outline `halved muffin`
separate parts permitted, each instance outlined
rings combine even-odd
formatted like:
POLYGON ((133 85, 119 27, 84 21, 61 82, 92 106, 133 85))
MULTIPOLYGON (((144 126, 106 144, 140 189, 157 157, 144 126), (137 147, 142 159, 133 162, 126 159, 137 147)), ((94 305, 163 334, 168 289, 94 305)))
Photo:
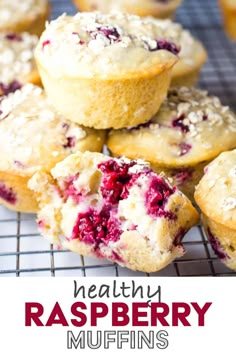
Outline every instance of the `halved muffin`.
POLYGON ((142 161, 133 161, 126 158, 116 159, 97 153, 86 152, 71 155, 53 168, 50 174, 44 173, 38 173, 33 176, 29 183, 30 188, 37 194, 40 207, 38 215, 38 222, 41 233, 53 243, 60 244, 74 252, 84 255, 107 259, 134 270, 153 272, 159 270, 184 253, 181 241, 184 235, 198 220, 198 214, 188 199, 178 189, 171 187, 167 180, 153 172, 148 165, 142 161))

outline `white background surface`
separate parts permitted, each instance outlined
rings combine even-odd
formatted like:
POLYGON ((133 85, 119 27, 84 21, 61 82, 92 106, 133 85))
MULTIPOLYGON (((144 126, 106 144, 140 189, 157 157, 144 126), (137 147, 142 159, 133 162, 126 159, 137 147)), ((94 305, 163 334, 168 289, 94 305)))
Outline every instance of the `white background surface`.
MULTIPOLYGON (((212 278, 208 279, 204 278, 169 278, 156 280, 148 278, 137 278, 135 283, 143 286, 150 285, 155 289, 160 284, 162 293, 162 301, 169 305, 173 302, 198 302, 200 307, 207 302, 213 303, 205 315, 205 327, 198 327, 196 315, 192 311, 188 319, 192 326, 188 327, 156 327, 135 328, 141 330, 152 330, 157 331, 164 328, 169 334, 169 347, 163 350, 155 349, 166 354, 188 354, 211 353, 234 352, 235 331, 234 320, 236 314, 234 305, 235 297, 235 285, 230 278, 212 278)), ((0 353, 12 354, 18 352, 26 354, 52 353, 62 354, 72 352, 82 352, 78 350, 67 350, 67 330, 71 330, 76 334, 80 330, 89 330, 88 324, 85 328, 65 327, 58 325, 51 327, 25 327, 25 302, 39 302, 43 304, 45 313, 42 317, 43 322, 46 322, 54 304, 58 301, 67 319, 71 320, 70 307, 75 301, 85 301, 88 307, 89 299, 84 300, 80 297, 73 299, 73 280, 68 278, 58 279, 41 278, 14 280, 9 278, 1 280, 0 325, 1 332, 0 353)), ((87 278, 80 283, 86 286, 102 283, 113 283, 111 278, 101 278, 91 279, 87 278)), ((109 317, 98 321, 98 330, 117 330, 117 328, 111 328, 109 317)), ((119 298, 120 302, 125 302, 130 306, 132 301, 137 302, 138 298, 132 300, 119 298)), ((132 353, 150 353, 149 349, 133 350, 132 353)), ((117 280, 129 283, 131 279, 125 278, 117 280)), ((109 305, 112 299, 100 299, 109 305)), ((130 327, 122 327, 121 330, 136 330, 130 327)), ((83 350, 82 353, 89 353, 93 351, 83 350)), ((114 353, 121 352, 111 349, 114 353)), ((108 351, 98 350, 103 353, 108 351)), ((166 318, 171 320, 170 315, 166 318)), ((132 351, 123 350, 127 353, 132 351)))

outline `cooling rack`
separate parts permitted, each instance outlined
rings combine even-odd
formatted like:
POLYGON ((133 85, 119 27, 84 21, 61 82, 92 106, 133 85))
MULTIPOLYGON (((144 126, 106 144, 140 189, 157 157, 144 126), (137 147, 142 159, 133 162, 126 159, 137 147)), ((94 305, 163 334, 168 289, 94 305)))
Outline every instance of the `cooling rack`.
MULTIPOLYGON (((142 275, 153 276, 235 276, 236 274, 228 269, 215 257, 200 225, 192 228, 186 236, 183 243, 186 250, 185 256, 175 261, 163 270, 156 273, 146 274, 131 271, 108 262, 85 257, 81 257, 66 250, 57 250, 39 235, 34 215, 15 213, 0 206, 0 276, 75 276, 138 276, 142 275)), ((176 20, 181 23, 205 44, 209 54, 209 59, 203 70, 199 83, 199 87, 206 89, 211 93, 219 96, 224 104, 228 105, 236 111, 236 45, 227 38, 222 29, 220 14, 216 0, 185 0, 183 5, 177 12, 176 20)), ((72 3, 68 0, 53 0, 52 5, 52 19, 64 12, 72 15, 76 11, 72 3)))

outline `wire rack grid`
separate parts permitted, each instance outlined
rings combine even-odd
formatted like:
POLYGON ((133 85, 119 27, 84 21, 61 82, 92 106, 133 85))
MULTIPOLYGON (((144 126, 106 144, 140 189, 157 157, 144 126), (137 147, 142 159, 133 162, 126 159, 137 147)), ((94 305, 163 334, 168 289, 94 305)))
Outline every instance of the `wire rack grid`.
MULTIPOLYGON (((158 273, 146 274, 131 271, 108 262, 85 257, 81 257, 66 250, 57 250, 39 235, 34 215, 15 213, 0 206, 0 276, 78 276, 138 276, 142 275, 153 276, 235 276, 236 274, 227 268, 215 257, 200 225, 192 228, 186 236, 183 243, 186 250, 185 256, 177 260, 158 273)), ((222 29, 220 14, 216 0, 185 0, 183 5, 177 12, 176 21, 180 22, 205 44, 209 54, 209 59, 202 72, 199 84, 201 88, 207 89, 210 93, 218 95, 224 104, 228 105, 236 111, 236 45, 227 38, 222 29)), ((76 11, 72 3, 68 0, 52 0, 52 19, 64 12, 72 15, 76 11)))

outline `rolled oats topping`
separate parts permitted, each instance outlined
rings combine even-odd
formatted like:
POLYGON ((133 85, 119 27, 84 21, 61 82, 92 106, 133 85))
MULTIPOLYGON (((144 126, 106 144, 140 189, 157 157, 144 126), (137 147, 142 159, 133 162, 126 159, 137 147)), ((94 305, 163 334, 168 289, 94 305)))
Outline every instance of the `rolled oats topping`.
POLYGON ((147 146, 152 146, 153 152, 148 152, 149 159, 154 163, 163 164, 172 167, 191 165, 206 161, 210 161, 222 152, 236 148, 236 117, 229 107, 223 105, 220 101, 218 97, 209 96, 207 92, 196 88, 178 87, 169 90, 167 97, 161 106, 157 114, 144 124, 126 129, 110 132, 108 143, 108 148, 111 143, 116 152, 115 144, 121 147, 125 150, 125 145, 130 146, 130 143, 136 153, 144 158, 143 151, 147 151, 147 146))
POLYGON ((207 91, 200 90, 195 88, 183 87, 169 89, 168 95, 157 114, 146 124, 131 129, 135 130, 147 128, 157 132, 162 128, 166 128, 175 131, 176 135, 185 140, 200 141, 203 148, 208 149, 212 148, 212 144, 211 140, 215 140, 214 132, 220 131, 224 126, 224 131, 229 133, 236 134, 236 117, 229 107, 222 105, 218 97, 213 96, 209 96, 207 91), (210 134, 210 140, 208 139, 203 140, 201 137, 210 134))
POLYGON ((23 21, 25 16, 29 16, 33 18, 40 14, 44 11, 45 5, 47 4, 47 0, 15 0, 17 1, 10 0, 12 1, 6 0, 1 0, 0 3, 0 28, 9 27, 11 23, 12 24, 19 23, 17 22, 23 21))
POLYGON ((77 124, 69 122, 51 107, 44 92, 41 88, 28 83, 20 89, 2 98, 0 105, 0 139, 1 143, 0 164, 0 168, 4 170, 9 169, 20 170, 31 173, 42 166, 46 168, 52 166, 58 161, 62 159, 72 152, 77 151, 81 141, 86 138, 90 131, 89 129, 83 128, 77 124))
POLYGON ((156 117, 157 123, 166 123, 160 118, 163 115, 167 114, 167 120, 171 118, 171 124, 172 128, 182 131, 183 134, 188 134, 192 136, 195 136, 202 133, 204 129, 210 129, 214 126, 218 127, 223 126, 233 132, 236 132, 236 117, 229 107, 222 105, 218 97, 213 96, 209 96, 207 91, 200 90, 195 88, 182 87, 176 88, 170 90, 167 98, 164 102, 159 113, 156 117))
MULTIPOLYGON (((17 33, 0 33, 0 84, 7 86, 11 84, 15 81, 24 82, 29 74, 34 70, 36 70, 36 64, 35 64, 33 52, 35 48, 38 41, 38 38, 34 35, 27 33, 15 34, 17 33)), ((1 87, 3 92, 5 90, 1 87)))
POLYGON ((114 12, 105 15, 99 12, 91 13, 78 13, 73 18, 65 14, 50 23, 41 37, 40 42, 36 51, 36 56, 41 64, 49 69, 53 75, 66 74, 70 75, 95 76, 106 76, 110 74, 116 75, 140 71, 148 72, 153 65, 168 65, 168 62, 173 63, 181 49, 175 33, 178 26, 173 25, 173 30, 168 32, 167 27, 172 26, 172 22, 166 22, 165 27, 162 22, 151 18, 141 18, 137 16, 114 12))

